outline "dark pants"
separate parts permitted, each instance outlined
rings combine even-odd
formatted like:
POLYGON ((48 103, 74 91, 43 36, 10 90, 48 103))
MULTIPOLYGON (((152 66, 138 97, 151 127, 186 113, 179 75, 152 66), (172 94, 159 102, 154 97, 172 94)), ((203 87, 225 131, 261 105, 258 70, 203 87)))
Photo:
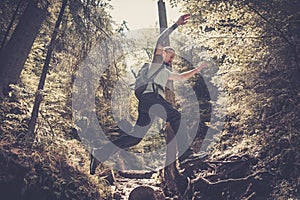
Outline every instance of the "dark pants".
POLYGON ((143 94, 139 101, 138 110, 138 118, 133 130, 131 133, 103 146, 102 148, 98 149, 96 153, 97 157, 100 157, 100 161, 103 162, 109 158, 113 154, 118 150, 114 145, 115 145, 123 149, 137 145, 143 138, 151 126, 155 116, 161 118, 170 123, 173 130, 175 134, 181 134, 177 136, 177 142, 178 152, 181 153, 187 149, 188 139, 185 123, 181 119, 181 114, 167 101, 157 93, 147 93, 143 94))

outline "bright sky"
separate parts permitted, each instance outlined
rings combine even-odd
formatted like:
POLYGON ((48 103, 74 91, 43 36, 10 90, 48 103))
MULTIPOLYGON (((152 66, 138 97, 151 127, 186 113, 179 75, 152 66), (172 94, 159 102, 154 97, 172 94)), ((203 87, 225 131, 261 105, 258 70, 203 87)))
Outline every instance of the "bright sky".
MULTIPOLYGON (((158 0, 111 0, 110 4, 115 8, 111 12, 114 21, 115 20, 117 24, 121 24, 125 20, 130 30, 145 28, 154 28, 158 27, 158 8, 157 4, 158 0)), ((178 19, 180 15, 179 8, 171 8, 169 4, 168 0, 164 0, 166 7, 167 16, 168 24, 169 25, 174 22, 178 19)))

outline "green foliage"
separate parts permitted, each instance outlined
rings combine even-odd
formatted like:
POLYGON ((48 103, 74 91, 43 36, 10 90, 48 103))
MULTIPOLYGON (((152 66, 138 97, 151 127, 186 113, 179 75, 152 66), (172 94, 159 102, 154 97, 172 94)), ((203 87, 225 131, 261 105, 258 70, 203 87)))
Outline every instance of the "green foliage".
POLYGON ((272 195, 277 198, 294 198, 299 192, 296 188, 299 171, 297 161, 299 157, 299 115, 299 71, 299 32, 295 25, 297 25, 299 1, 224 1, 220 0, 204 1, 180 1, 184 4, 185 12, 192 14, 191 22, 182 30, 186 34, 190 34, 194 39, 193 47, 201 47, 217 62, 219 70, 211 80, 222 92, 215 108, 221 109, 225 107, 227 114, 224 127, 213 150, 213 156, 218 157, 224 157, 237 153, 245 153, 261 158, 261 162, 253 169, 263 169, 272 171, 276 178, 272 195))
POLYGON ((1 175, 1 183, 15 185, 21 185, 21 187, 15 187, 12 195, 5 191, 2 191, 2 195, 7 197, 15 195, 19 195, 26 199, 54 199, 98 199, 107 195, 109 192, 105 187, 106 184, 100 179, 88 175, 89 162, 87 153, 81 143, 75 140, 56 139, 51 145, 45 143, 41 141, 35 146, 30 148, 24 143, 19 142, 15 139, 6 140, 3 134, 1 136, 0 151, 1 163, 0 161, 1 175))
MULTIPOLYGON (((72 118, 71 95, 75 72, 95 43, 104 39, 111 33, 111 20, 106 11, 110 4, 98 1, 70 1, 65 13, 59 32, 59 38, 55 43, 44 90, 40 91, 43 97, 35 132, 36 137, 33 145, 26 142, 23 137, 27 134, 27 125, 29 120, 38 83, 45 60, 45 55, 47 51, 51 36, 62 1, 49 1, 49 15, 42 27, 32 47, 31 52, 24 66, 19 84, 11 86, 13 91, 1 102, 0 117, 0 155, 6 155, 5 159, 1 159, 0 166, 2 170, 0 183, 10 183, 21 184, 22 188, 15 188, 15 192, 25 198, 33 199, 37 196, 42 199, 46 196, 51 199, 98 199, 110 194, 104 181, 97 177, 92 177, 88 174, 89 170, 89 154, 83 144, 75 139, 79 139, 72 118), (12 169, 22 170, 25 164, 25 171, 20 180, 16 178, 12 169), (18 150, 8 151, 13 146, 18 150), (11 183, 9 178, 12 173, 12 177, 11 183), (15 159, 8 159, 12 155, 15 159)), ((7 26, 8 18, 1 19, 1 24, 7 26)), ((104 90, 108 93, 111 86, 103 85, 104 90)), ((114 79, 116 74, 112 73, 107 82, 114 79)), ((10 10, 1 9, 1 11, 13 12, 12 6, 10 10)))

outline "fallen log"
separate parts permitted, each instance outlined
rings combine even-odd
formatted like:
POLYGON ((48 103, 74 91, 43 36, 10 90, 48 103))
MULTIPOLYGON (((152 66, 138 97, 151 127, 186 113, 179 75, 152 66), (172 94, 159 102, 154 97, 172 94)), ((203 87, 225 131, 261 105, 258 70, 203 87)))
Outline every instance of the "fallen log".
POLYGON ((154 173, 157 173, 154 171, 138 170, 123 170, 118 172, 120 176, 125 177, 123 178, 138 179, 150 179, 154 173))

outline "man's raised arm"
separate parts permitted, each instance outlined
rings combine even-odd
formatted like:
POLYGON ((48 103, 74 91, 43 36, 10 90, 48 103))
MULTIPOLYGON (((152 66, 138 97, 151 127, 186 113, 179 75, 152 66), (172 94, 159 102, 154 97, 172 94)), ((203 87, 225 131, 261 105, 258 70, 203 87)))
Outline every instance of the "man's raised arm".
POLYGON ((185 14, 181 16, 180 16, 176 23, 173 24, 173 25, 166 29, 159 35, 154 52, 154 61, 155 59, 156 61, 155 56, 160 55, 162 55, 162 50, 165 45, 164 44, 168 37, 178 26, 186 24, 189 18, 190 18, 190 14, 185 14))

